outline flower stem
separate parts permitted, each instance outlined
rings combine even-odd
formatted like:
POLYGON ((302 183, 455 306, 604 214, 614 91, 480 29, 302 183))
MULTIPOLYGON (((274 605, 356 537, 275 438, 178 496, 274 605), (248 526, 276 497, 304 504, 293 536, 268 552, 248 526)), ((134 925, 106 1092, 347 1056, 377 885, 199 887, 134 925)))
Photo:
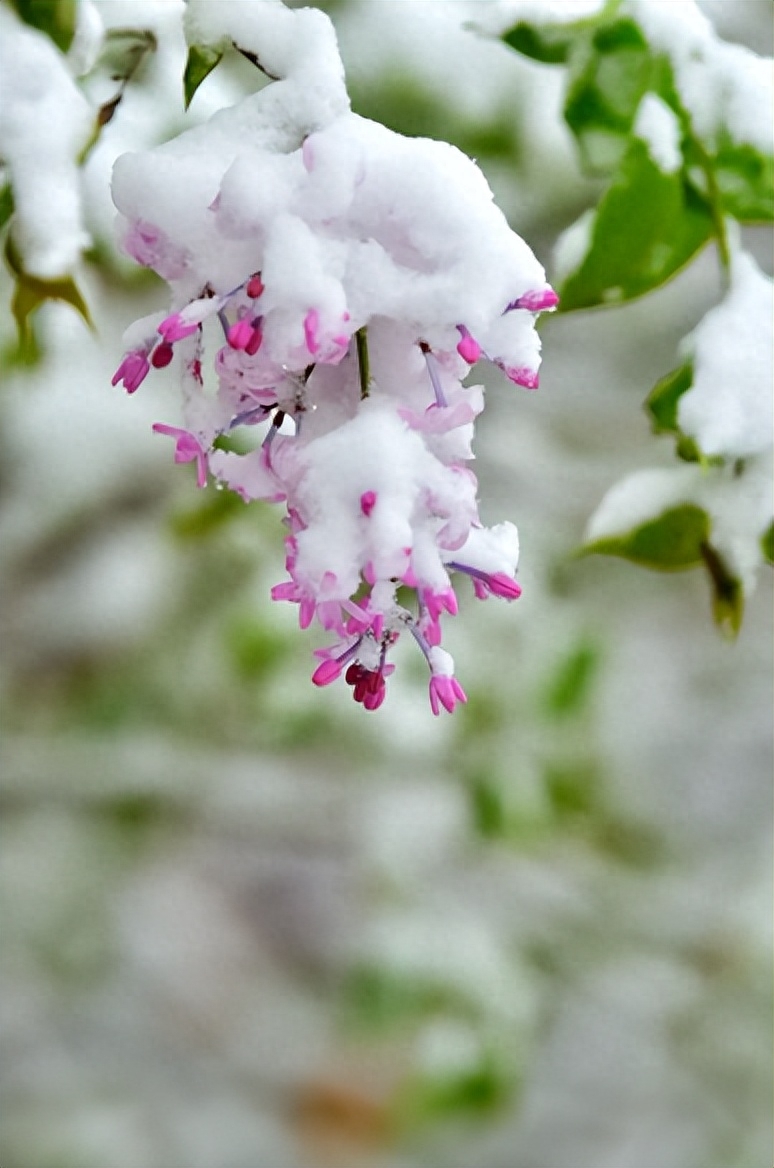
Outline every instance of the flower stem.
POLYGON ((707 185, 707 195, 710 213, 712 220, 723 281, 726 291, 730 283, 731 267, 731 253, 726 223, 721 204, 721 196, 712 159, 705 149, 697 142, 699 150, 701 165, 707 185))
POLYGON ((361 400, 365 400, 369 396, 370 374, 370 369, 367 338, 367 332, 366 325, 357 330, 355 334, 359 367, 359 374, 361 393, 361 400))

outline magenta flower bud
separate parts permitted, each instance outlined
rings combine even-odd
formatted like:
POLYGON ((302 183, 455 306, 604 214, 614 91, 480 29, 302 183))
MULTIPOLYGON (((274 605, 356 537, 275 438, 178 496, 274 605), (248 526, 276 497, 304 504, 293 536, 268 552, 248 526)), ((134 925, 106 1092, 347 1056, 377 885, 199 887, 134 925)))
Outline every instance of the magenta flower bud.
POLYGON ((471 335, 465 326, 461 325, 456 326, 461 335, 461 339, 457 346, 457 351, 462 358, 471 365, 475 364, 479 359, 481 355, 481 347, 478 343, 471 335))
POLYGON ((271 600, 294 600, 298 599, 297 592, 297 586, 291 581, 286 581, 272 587, 270 591, 271 600))
POLYGON ((471 577, 477 597, 484 600, 490 595, 495 595, 508 600, 518 599, 522 591, 521 587, 514 578, 504 572, 488 573, 456 561, 449 561, 447 567, 464 573, 471 577))
POLYGON ((246 288, 247 295, 254 299, 260 298, 265 288, 261 278, 260 274, 256 273, 247 283, 246 288))
POLYGON ((513 579, 503 572, 499 572, 488 576, 486 582, 492 594, 508 600, 512 600, 517 599, 521 596, 522 590, 521 586, 513 579))
POLYGON ((559 297, 551 287, 529 291, 508 305, 505 310, 506 312, 516 309, 521 309, 534 312, 550 310, 556 307, 559 302, 559 297))
POLYGON ((360 506, 362 514, 366 517, 370 516, 377 501, 377 493, 371 490, 370 490, 363 493, 360 498, 360 506))
POLYGON ((343 664, 339 659, 329 659, 322 662, 314 672, 311 679, 314 684, 319 687, 326 686, 339 678, 342 672, 343 664))

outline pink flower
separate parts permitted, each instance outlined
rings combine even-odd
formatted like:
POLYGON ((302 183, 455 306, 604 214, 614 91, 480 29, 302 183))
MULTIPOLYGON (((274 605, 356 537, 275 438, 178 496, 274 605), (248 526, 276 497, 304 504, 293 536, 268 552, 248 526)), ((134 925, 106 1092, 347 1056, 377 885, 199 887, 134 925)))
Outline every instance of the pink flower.
POLYGON ((513 383, 529 389, 536 389, 539 385, 539 376, 538 372, 525 366, 514 367, 508 366, 498 360, 496 363, 513 383))
POLYGON ((377 670, 369 669, 358 663, 351 664, 347 670, 345 676, 346 683, 353 687, 353 697, 356 702, 363 705, 365 709, 375 710, 380 707, 386 696, 386 677, 393 672, 395 667, 381 662, 377 670))
POLYGON ((169 343, 173 343, 191 335, 198 330, 200 322, 187 322, 181 313, 174 313, 162 321, 157 330, 160 335, 169 343))
POLYGON ((124 357, 110 383, 115 386, 121 381, 128 394, 134 393, 148 374, 150 367, 146 350, 138 349, 127 353, 124 357))
POLYGON ((165 280, 179 279, 188 267, 189 257, 185 250, 174 245, 161 229, 146 221, 138 220, 131 225, 123 239, 123 249, 140 265, 153 269, 165 280))
POLYGON ((306 315, 303 324, 306 347, 311 355, 313 356, 317 353, 319 346, 318 334, 320 321, 317 309, 310 309, 306 315))
POLYGON ((429 683, 429 695, 432 712, 435 716, 439 716, 441 707, 452 713, 457 703, 467 703, 467 697, 463 689, 455 677, 438 674, 432 674, 429 683))
POLYGON ((503 572, 488 573, 470 566, 451 560, 447 565, 451 569, 462 572, 470 576, 473 580, 475 591, 479 599, 485 599, 491 594, 507 600, 515 600, 521 596, 522 588, 515 579, 503 572))
POLYGON ((253 326, 247 318, 241 318, 229 327, 226 337, 229 346, 236 350, 244 350, 252 337, 253 331, 253 326))
POLYGON ((152 428, 154 432, 175 438, 176 442, 174 461, 180 463, 195 461, 197 465, 197 486, 201 488, 207 485, 207 465, 206 454, 196 436, 187 430, 160 423, 155 423, 152 428))
POLYGON ((476 418, 477 411, 469 402, 459 401, 452 405, 442 407, 434 402, 421 415, 410 409, 402 407, 398 409, 398 413, 411 428, 425 434, 441 434, 470 423, 476 418))
POLYGON ((452 615, 456 615, 458 611, 458 605, 456 595, 451 585, 444 589, 437 591, 430 589, 420 589, 419 594, 420 603, 426 608, 433 621, 437 620, 444 611, 452 615))

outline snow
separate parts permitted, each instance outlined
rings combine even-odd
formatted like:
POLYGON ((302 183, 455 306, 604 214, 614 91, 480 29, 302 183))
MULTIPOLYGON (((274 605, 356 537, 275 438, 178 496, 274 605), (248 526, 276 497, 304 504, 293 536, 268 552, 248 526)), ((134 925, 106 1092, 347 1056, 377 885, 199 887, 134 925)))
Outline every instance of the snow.
POLYGON ((67 54, 67 63, 74 76, 80 77, 89 72, 96 63, 104 41, 105 28, 101 14, 94 0, 79 0, 76 13, 76 25, 73 39, 67 54))
POLYGON ((774 372, 774 339, 771 332, 774 315, 774 284, 757 266, 751 256, 741 251, 733 255, 730 289, 722 302, 708 313, 685 343, 685 351, 693 355, 694 375, 692 388, 679 399, 678 420, 683 432, 695 439, 704 454, 741 458, 771 449, 774 430, 774 403, 772 399, 772 384, 774 372))
POLYGON ((639 24, 653 49, 667 55, 673 64, 679 95, 691 117, 695 131, 712 147, 726 130, 734 143, 751 146, 768 156, 774 144, 774 76, 771 59, 762 58, 745 47, 724 42, 716 34, 710 22, 693 0, 683 0, 679 3, 655 3, 650 0, 626 0, 624 8, 639 24))
POLYGON ((666 103, 654 93, 646 93, 639 106, 633 128, 634 135, 647 145, 650 157, 659 169, 667 175, 679 171, 682 165, 681 140, 681 129, 676 115, 666 103))
POLYGON ((25 267, 30 274, 49 279, 69 274, 89 239, 83 225, 77 155, 87 141, 94 123, 94 114, 67 71, 66 62, 47 36, 23 25, 5 5, 0 10, 0 153, 10 173, 16 210, 13 234, 25 267))
POLYGON ((211 0, 190 0, 185 11, 184 24, 188 45, 205 45, 221 50, 230 44, 254 54, 263 69, 273 78, 282 79, 270 98, 272 103, 288 105, 291 100, 296 103, 296 119, 300 120, 300 109, 305 109, 306 117, 321 123, 350 108, 333 25, 325 14, 314 8, 290 10, 279 0, 231 0, 227 3, 213 4, 211 0))
POLYGON ((586 533, 586 541, 591 543, 604 539, 623 535, 691 499, 700 476, 695 465, 687 465, 679 468, 649 468, 635 472, 614 485, 606 494, 589 522, 586 533))
POLYGON ((569 23, 597 15, 604 6, 604 0, 497 0, 497 2, 486 7, 477 5, 482 10, 476 13, 476 24, 489 33, 500 35, 521 22, 539 24, 560 24, 569 23))
POLYGON ((588 209, 572 224, 560 234, 554 246, 553 259, 553 271, 555 280, 560 283, 579 268, 588 253, 591 244, 595 219, 594 209, 588 209))

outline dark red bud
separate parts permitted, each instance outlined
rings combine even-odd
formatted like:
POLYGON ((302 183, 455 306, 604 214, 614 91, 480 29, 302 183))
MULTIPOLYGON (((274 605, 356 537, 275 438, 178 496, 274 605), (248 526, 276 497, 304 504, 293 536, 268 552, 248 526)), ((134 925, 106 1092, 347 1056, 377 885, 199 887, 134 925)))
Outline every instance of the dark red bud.
POLYGON ((153 352, 151 358, 151 363, 155 368, 160 369, 169 365, 173 358, 173 349, 171 344, 165 342, 158 345, 153 352))

